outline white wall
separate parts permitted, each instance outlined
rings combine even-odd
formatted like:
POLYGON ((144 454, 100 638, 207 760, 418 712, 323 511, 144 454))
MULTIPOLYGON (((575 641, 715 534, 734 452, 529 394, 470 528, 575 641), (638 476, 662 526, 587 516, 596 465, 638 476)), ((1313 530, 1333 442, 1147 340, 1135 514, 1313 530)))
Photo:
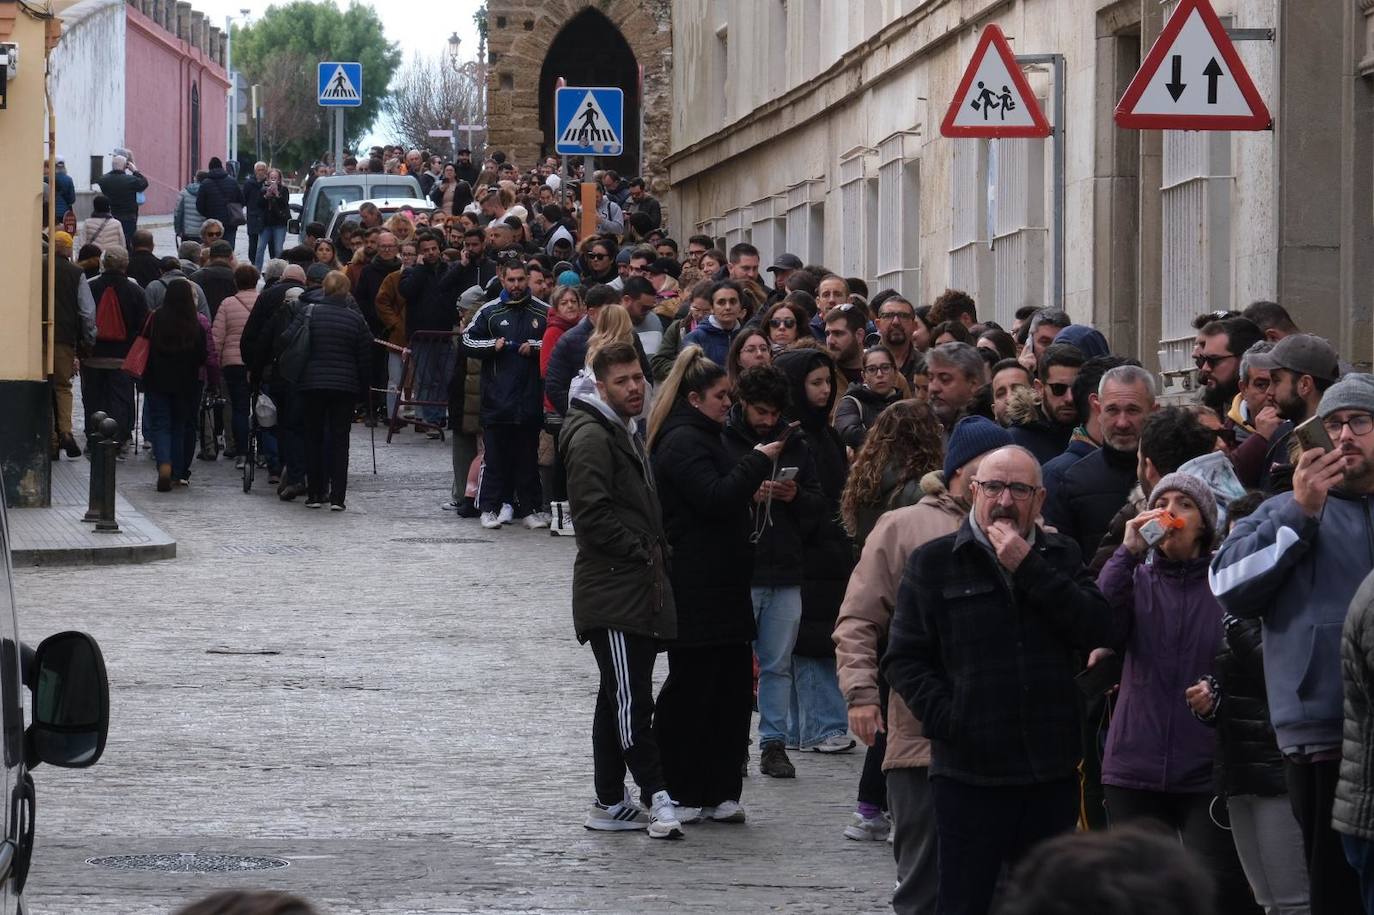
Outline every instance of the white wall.
POLYGON ((63 33, 50 58, 50 91, 56 118, 56 152, 65 158, 68 173, 79 191, 90 191, 90 157, 101 155, 107 170, 112 148, 125 145, 125 40, 126 18, 123 0, 85 0, 63 13, 63 33))

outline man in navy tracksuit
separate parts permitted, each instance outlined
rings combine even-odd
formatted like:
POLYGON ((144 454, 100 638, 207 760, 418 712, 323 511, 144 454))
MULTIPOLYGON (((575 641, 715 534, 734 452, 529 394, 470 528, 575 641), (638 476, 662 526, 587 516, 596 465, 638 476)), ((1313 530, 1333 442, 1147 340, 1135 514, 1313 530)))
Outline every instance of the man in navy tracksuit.
POLYGON ((543 421, 543 391, 539 368, 541 342, 547 321, 548 305, 530 295, 524 262, 519 257, 502 260, 499 267, 503 293, 477 311, 462 338, 467 354, 482 361, 480 423, 483 430, 484 455, 477 499, 483 528, 493 529, 521 517, 527 529, 547 528, 551 521, 542 511, 542 494, 538 471, 538 440, 543 421))

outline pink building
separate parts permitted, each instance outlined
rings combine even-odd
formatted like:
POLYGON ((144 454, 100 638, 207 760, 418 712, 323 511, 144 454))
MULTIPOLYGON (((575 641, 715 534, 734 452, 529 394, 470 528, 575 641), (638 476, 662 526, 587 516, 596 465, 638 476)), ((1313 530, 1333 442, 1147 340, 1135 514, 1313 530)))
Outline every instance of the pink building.
POLYGON ((127 147, 150 184, 140 216, 170 215, 181 189, 211 156, 225 157, 228 78, 223 63, 225 50, 222 31, 183 0, 84 0, 61 12, 65 30, 52 55, 52 97, 57 120, 57 149, 79 189, 78 215, 87 213, 92 183, 109 168, 114 149, 127 147))

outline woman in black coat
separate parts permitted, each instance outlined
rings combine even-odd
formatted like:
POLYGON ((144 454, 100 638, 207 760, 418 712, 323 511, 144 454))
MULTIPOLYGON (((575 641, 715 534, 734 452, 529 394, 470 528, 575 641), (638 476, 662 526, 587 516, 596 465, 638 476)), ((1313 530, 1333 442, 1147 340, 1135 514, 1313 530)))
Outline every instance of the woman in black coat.
POLYGON ((731 459, 720 437, 730 408, 729 381, 724 369, 707 359, 699 346, 684 349, 657 395, 648 425, 648 447, 668 541, 671 547, 670 578, 678 616, 678 638, 668 645, 669 674, 658 697, 655 730, 669 792, 678 804, 681 823, 708 818, 723 822, 743 822, 741 767, 747 758, 752 704, 752 650, 755 628, 750 587, 753 557, 750 505, 754 494, 771 474, 784 442, 756 446, 737 461, 731 459))
POLYGON ((840 521, 839 503, 849 471, 845 446, 830 422, 835 396, 835 361, 824 351, 807 347, 782 352, 774 364, 788 375, 792 385, 792 405, 789 418, 800 422, 816 466, 818 479, 826 501, 826 510, 815 528, 804 532, 804 576, 802 588, 802 618, 793 657, 793 711, 789 718, 789 745, 825 753, 847 752, 857 744, 848 734, 847 707, 838 686, 832 635, 854 562, 852 542, 840 521))
POLYGON ((444 167, 441 179, 435 182, 429 196, 438 210, 454 217, 461 215, 474 200, 472 189, 468 182, 459 179, 452 163, 444 167))
POLYGON ((307 495, 306 508, 320 508, 327 496, 333 511, 344 511, 349 457, 349 439, 355 403, 366 390, 370 376, 373 339, 364 317, 350 302, 350 282, 343 272, 333 270, 323 279, 322 297, 306 306, 281 338, 289 341, 295 337, 301 323, 309 321, 309 351, 298 385, 304 425, 307 495), (329 442, 329 463, 325 466, 326 434, 329 442))

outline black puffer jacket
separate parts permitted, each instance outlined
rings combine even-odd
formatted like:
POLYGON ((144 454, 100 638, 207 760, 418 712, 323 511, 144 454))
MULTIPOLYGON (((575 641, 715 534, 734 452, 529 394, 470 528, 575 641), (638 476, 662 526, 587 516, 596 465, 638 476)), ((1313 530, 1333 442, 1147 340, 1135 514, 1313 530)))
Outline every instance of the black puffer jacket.
POLYGON ((1216 677, 1222 698, 1215 715, 1217 738, 1216 780, 1219 791, 1227 795, 1277 796, 1287 793, 1282 758, 1270 720, 1263 666, 1262 627, 1260 619, 1242 619, 1229 615, 1224 616, 1225 641, 1216 658, 1216 677))
POLYGON ((722 427, 682 400, 674 405, 653 443, 651 461, 663 514, 664 527, 672 550, 670 575, 676 607, 678 628, 677 646, 701 646, 750 642, 756 636, 750 588, 754 549, 749 541, 751 497, 771 471, 772 463, 761 451, 751 451, 738 461, 732 460, 721 440, 722 427))
MULTIPOLYGON (((803 529, 813 529, 825 512, 826 504, 817 481, 815 468, 804 435, 798 433, 791 436, 777 462, 776 468, 797 467, 798 496, 792 501, 751 502, 752 529, 759 532, 754 561, 752 584, 759 587, 794 587, 803 584, 803 529)), ((736 403, 727 418, 722 440, 729 455, 739 462, 760 443, 774 441, 786 427, 781 421, 767 436, 761 438, 745 420, 742 403, 736 403)))
POLYGON ((372 333, 377 337, 384 336, 384 329, 377 315, 375 304, 377 293, 387 276, 400 269, 402 265, 400 259, 384 260, 377 254, 363 267, 354 290, 355 297, 372 333))
POLYGON ((861 447, 868 431, 887 407, 901 399, 901 391, 894 390, 885 396, 877 394, 861 383, 850 384, 835 412, 834 427, 844 444, 857 450, 861 447))
POLYGON ((310 350, 298 388, 302 391, 326 391, 360 393, 366 390, 370 373, 372 337, 365 321, 359 312, 349 306, 345 297, 323 297, 302 309, 283 336, 290 340, 301 321, 309 320, 310 350))
MULTIPOLYGON (((244 203, 243 193, 234 178, 230 177, 223 167, 209 169, 206 178, 200 181, 196 204, 198 212, 204 217, 220 220, 228 229, 231 225, 228 216, 228 203, 244 203)), ((218 303, 213 303, 216 308, 218 303)))
POLYGON ((1092 557, 1117 511, 1126 503, 1129 493, 1137 482, 1137 456, 1135 452, 1124 452, 1105 445, 1071 466, 1045 502, 1043 513, 1044 520, 1063 534, 1076 540, 1084 557, 1092 557))
POLYGON ((794 653, 806 657, 834 657, 833 631, 855 561, 852 542, 839 519, 839 502, 848 474, 848 462, 844 443, 828 421, 836 394, 832 387, 831 398, 823 409, 810 406, 806 398, 805 377, 822 365, 833 370, 834 361, 822 350, 800 349, 781 353, 775 364, 788 375, 793 405, 788 416, 799 421, 816 467, 817 477, 824 499, 824 510, 816 516, 814 525, 804 529, 804 577, 802 593, 802 618, 794 653))

